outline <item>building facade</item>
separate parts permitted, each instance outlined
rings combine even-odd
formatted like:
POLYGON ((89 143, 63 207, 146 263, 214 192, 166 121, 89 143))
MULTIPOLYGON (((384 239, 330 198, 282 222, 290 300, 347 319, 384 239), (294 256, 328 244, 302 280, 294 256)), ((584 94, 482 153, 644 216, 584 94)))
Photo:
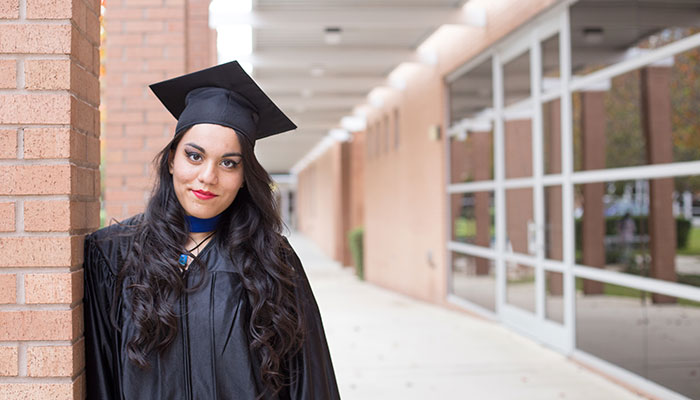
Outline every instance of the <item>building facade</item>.
MULTIPOLYGON (((363 204, 365 278, 372 283, 435 303, 467 310, 497 321, 645 393, 662 398, 700 398, 700 347, 693 343, 700 333, 700 68, 700 9, 695 1, 581 1, 479 2, 486 9, 488 24, 484 29, 444 26, 425 42, 437 53, 437 64, 414 66, 404 89, 390 89, 382 105, 372 108, 364 135, 364 157, 349 162, 363 165, 363 198, 351 195, 345 212, 363 204)), ((338 162, 338 152, 327 152, 299 174, 299 191, 310 190, 320 199, 342 173, 322 178, 317 173, 338 162)), ((312 235, 323 248, 333 248, 345 235, 312 235)), ((299 206, 299 228, 306 232, 313 215, 299 206)), ((329 206, 325 201, 308 209, 319 215, 329 206)))

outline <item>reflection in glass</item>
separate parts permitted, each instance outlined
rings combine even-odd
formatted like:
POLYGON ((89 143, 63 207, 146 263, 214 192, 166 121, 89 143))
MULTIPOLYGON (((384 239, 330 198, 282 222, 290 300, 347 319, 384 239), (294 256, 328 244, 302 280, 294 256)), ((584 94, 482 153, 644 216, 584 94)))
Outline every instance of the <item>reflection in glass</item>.
POLYGON ((535 269, 532 267, 512 262, 506 262, 507 279, 506 292, 506 299, 507 303, 522 309, 535 313, 535 269))
POLYGON ((504 124, 505 133, 504 137, 505 143, 505 168, 506 178, 532 177, 532 124, 531 119, 515 119, 513 120, 506 120, 504 124))
POLYGON ((493 108, 492 85, 492 63, 491 59, 487 59, 476 67, 470 70, 449 85, 450 97, 450 124, 452 125, 466 118, 476 118, 482 111, 493 108))
POLYGON ((486 131, 482 132, 470 132, 462 137, 450 137, 450 144, 451 183, 463 183, 475 181, 489 180, 493 180, 493 136, 491 131, 486 131))
POLYGON ((506 227, 507 231, 506 242, 506 248, 507 252, 527 254, 534 254, 535 238, 535 229, 533 215, 533 192, 531 188, 524 188, 522 189, 510 189, 506 190, 506 227))
POLYGON ((556 90, 559 88, 560 67, 559 52, 559 33, 541 43, 542 65, 542 91, 545 92, 556 90))
POLYGON ((525 99, 529 98, 531 94, 530 83, 530 53, 529 50, 505 64, 503 72, 504 78, 504 105, 509 105, 525 99))
POLYGON ((453 218, 452 229, 452 240, 458 242, 467 243, 487 247, 494 247, 495 243, 494 212, 494 199, 493 192, 475 192, 473 193, 463 193, 451 195, 451 210, 453 218))
POLYGON ((559 272, 545 271, 546 281, 546 292, 545 315, 547 319, 562 324, 564 323, 563 317, 564 313, 563 288, 563 274, 559 272))
POLYGON ((561 113, 560 100, 558 99, 542 104, 543 128, 543 152, 544 174, 557 174, 561 173, 562 158, 561 157, 561 113))
POLYGON ((562 203, 562 186, 544 187, 545 217, 545 257, 549 259, 563 261, 563 241, 562 220, 563 216, 562 203))
POLYGON ((697 339, 700 335, 700 303, 678 298, 669 303, 660 303, 653 300, 668 296, 640 291, 632 288, 578 278, 577 283, 578 295, 576 301, 576 342, 577 348, 638 374, 691 398, 700 398, 700 348, 697 344, 697 339), (588 294, 582 289, 587 286, 600 287, 600 293, 588 294))
MULTIPOLYGON (((645 180, 605 182, 575 185, 576 245, 577 262, 588 266, 686 284, 700 287, 700 176, 645 180)), ((591 294, 601 288, 587 288, 591 294)))
POLYGON ((689 1, 634 1, 616 2, 611 5, 606 2, 591 0, 580 0, 570 8, 571 27, 572 71, 573 75, 582 75, 590 73, 625 59, 642 54, 645 50, 658 48, 691 35, 700 31, 700 10, 697 6, 697 2, 689 1), (623 26, 618 21, 627 21, 623 26))
POLYGON ((487 309, 495 312, 495 269, 493 260, 452 252, 452 293, 462 298, 487 309))
POLYGON ((662 65, 653 65, 628 72, 573 94, 574 168, 578 171, 700 160, 700 86, 697 81, 700 74, 700 47, 674 56, 662 65))

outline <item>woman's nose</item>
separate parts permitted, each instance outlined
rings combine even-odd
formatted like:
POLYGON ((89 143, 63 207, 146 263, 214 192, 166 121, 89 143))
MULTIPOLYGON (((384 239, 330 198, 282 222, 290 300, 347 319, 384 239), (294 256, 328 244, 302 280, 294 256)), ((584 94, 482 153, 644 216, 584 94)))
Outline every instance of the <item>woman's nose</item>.
POLYGON ((200 173, 198 179, 199 177, 200 182, 211 185, 215 185, 217 183, 218 179, 216 167, 215 163, 205 163, 200 173))

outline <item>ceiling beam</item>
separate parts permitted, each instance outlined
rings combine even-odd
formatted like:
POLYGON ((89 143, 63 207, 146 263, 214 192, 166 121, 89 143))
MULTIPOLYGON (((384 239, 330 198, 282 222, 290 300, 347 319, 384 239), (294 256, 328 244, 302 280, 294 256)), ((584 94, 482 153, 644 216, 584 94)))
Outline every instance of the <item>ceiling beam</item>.
POLYGON ((421 58, 415 50, 398 48, 388 49, 384 48, 380 49, 367 48, 357 49, 332 49, 324 48, 312 49, 300 48, 298 49, 282 49, 278 50, 268 49, 257 51, 252 54, 238 57, 238 62, 250 62, 254 67, 279 69, 294 68, 310 68, 318 66, 333 68, 335 70, 354 70, 359 67, 369 67, 384 68, 404 62, 422 62, 421 58))
POLYGON ((360 29, 413 29, 436 28, 443 24, 456 24, 480 27, 485 25, 485 17, 482 9, 475 7, 458 8, 450 7, 429 6, 429 7, 343 7, 324 10, 301 10, 297 9, 275 10, 256 10, 244 13, 227 10, 212 10, 209 15, 209 24, 213 27, 236 24, 249 25, 255 28, 316 30, 328 27, 334 27, 360 29))
POLYGON ((277 93, 292 93, 301 94, 302 90, 308 90, 315 94, 318 93, 335 93, 339 92, 348 93, 366 93, 373 87, 384 85, 386 81, 386 76, 367 76, 365 77, 304 77, 300 78, 294 77, 283 77, 256 78, 256 82, 263 88, 266 93, 274 94, 277 93))
POLYGON ((321 110, 346 108, 351 110, 353 107, 366 101, 366 95, 340 95, 336 96, 328 95, 322 96, 315 96, 307 98, 303 98, 299 96, 275 96, 275 103, 279 105, 282 109, 298 110, 303 107, 306 110, 321 110))

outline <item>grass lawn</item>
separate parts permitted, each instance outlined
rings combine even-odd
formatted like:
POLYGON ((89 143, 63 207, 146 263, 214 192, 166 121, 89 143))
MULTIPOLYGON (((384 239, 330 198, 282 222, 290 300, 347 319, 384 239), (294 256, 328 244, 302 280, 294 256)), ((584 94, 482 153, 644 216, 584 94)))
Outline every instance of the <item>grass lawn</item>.
POLYGON ((689 233, 688 242, 686 247, 682 249, 678 249, 677 253, 684 255, 700 255, 700 227, 691 227, 689 233))

